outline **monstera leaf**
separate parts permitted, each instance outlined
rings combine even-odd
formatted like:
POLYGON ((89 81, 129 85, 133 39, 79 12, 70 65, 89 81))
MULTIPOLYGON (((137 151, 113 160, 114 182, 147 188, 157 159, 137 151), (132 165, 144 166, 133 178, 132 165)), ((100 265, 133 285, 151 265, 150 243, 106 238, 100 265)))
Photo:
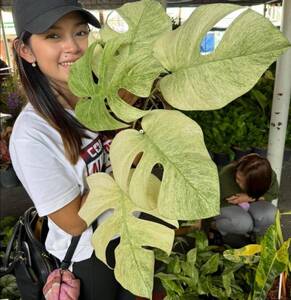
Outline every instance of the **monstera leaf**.
POLYGON ((222 17, 235 10, 240 8, 239 6, 222 4, 214 4, 198 7, 186 22, 176 30, 165 34, 157 41, 154 47, 154 55, 171 74, 162 79, 160 85, 162 93, 168 103, 177 108, 185 110, 211 110, 221 108, 253 87, 268 66, 279 57, 290 45, 286 38, 265 18, 250 9, 244 12, 229 26, 216 50, 208 55, 200 55, 200 44, 204 36, 222 17))
POLYGON ((151 208, 146 197, 152 170, 156 164, 161 164, 164 170, 163 177, 157 200, 156 207, 162 216, 172 219, 190 220, 210 217, 219 214, 219 191, 217 169, 210 157, 204 144, 202 131, 197 124, 180 112, 165 110, 154 110, 145 116, 142 121, 142 131, 137 131, 133 129, 128 129, 121 132, 115 137, 112 143, 110 152, 111 162, 114 167, 114 176, 120 187, 127 192, 127 187, 131 199, 139 206, 147 209, 151 208), (130 169, 134 160, 141 152, 142 156, 129 183, 128 181, 130 169))
POLYGON ((162 66, 152 55, 152 45, 161 34, 171 29, 171 24, 170 20, 159 3, 152 0, 145 0, 131 4, 130 9, 126 5, 119 10, 120 13, 128 23, 129 31, 121 35, 117 33, 113 34, 108 28, 101 31, 101 35, 106 43, 103 50, 99 44, 94 44, 90 47, 85 55, 72 66, 70 74, 69 87, 76 95, 85 98, 76 105, 76 114, 80 121, 89 128, 95 130, 109 130, 127 127, 129 125, 116 120, 118 119, 125 122, 132 122, 144 116, 147 112, 133 107, 120 98, 118 91, 124 89, 137 96, 142 97, 149 97, 154 81, 163 70, 162 66), (98 78, 98 84, 95 84, 91 74, 92 70, 98 78))
POLYGON ((75 109, 76 114, 79 119, 84 125, 93 130, 117 129, 127 127, 128 125, 118 121, 112 117, 107 108, 104 99, 105 97, 103 92, 94 81, 91 65, 92 65, 93 54, 96 46, 99 50, 95 52, 99 54, 103 52, 101 46, 94 42, 87 50, 83 57, 81 58, 70 68, 69 85, 70 90, 77 96, 81 98, 75 109))
POLYGON ((153 44, 162 33, 171 31, 172 25, 171 19, 166 13, 164 9, 158 1, 150 0, 144 0, 139 2, 129 3, 124 5, 120 8, 116 10, 128 25, 128 31, 124 33, 119 33, 114 31, 107 25, 105 25, 100 32, 103 41, 106 42, 109 40, 114 38, 123 40, 127 47, 125 52, 133 53, 139 51, 151 53, 153 44))
MULTIPOLYGON (((134 294, 142 297, 151 298, 153 287, 154 263, 154 252, 147 247, 151 247, 158 248, 170 254, 174 238, 174 231, 164 225, 140 219, 135 216, 133 212, 143 211, 156 217, 160 218, 164 221, 177 227, 178 223, 175 221, 165 219, 160 217, 155 210, 148 211, 140 208, 133 204, 129 196, 113 179, 110 175, 103 173, 98 173, 88 177, 88 183, 90 188, 90 192, 86 201, 79 213, 88 225, 92 223, 96 217, 109 210, 113 210, 112 215, 99 225, 93 235, 92 242, 94 246, 97 257, 106 264, 106 248, 111 239, 116 235, 120 235, 120 242, 115 251, 116 264, 114 270, 115 277, 121 284, 125 288, 129 290, 134 294)), ((149 199, 158 195, 148 192, 149 199)), ((154 185, 150 190, 155 190, 154 185)), ((154 180, 153 185, 158 183, 154 180)))

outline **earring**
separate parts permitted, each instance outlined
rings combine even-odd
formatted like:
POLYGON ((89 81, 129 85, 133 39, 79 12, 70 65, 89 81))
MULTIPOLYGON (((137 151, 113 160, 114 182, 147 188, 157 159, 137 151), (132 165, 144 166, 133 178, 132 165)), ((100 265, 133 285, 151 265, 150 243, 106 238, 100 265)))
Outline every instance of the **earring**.
POLYGON ((36 62, 34 62, 30 65, 33 65, 31 66, 35 68, 36 66, 36 62))

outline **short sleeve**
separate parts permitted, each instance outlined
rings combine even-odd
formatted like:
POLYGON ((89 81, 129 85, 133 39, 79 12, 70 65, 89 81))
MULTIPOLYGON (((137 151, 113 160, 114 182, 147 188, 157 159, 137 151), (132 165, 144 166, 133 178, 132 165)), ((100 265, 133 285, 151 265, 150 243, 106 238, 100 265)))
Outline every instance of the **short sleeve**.
POLYGON ((10 142, 10 152, 14 169, 15 169, 16 173, 32 200, 40 216, 47 215, 60 209, 69 203, 80 194, 80 188, 69 166, 65 165, 66 162, 60 158, 57 153, 53 153, 52 149, 45 144, 36 139, 29 138, 31 139, 22 138, 14 139, 10 142))

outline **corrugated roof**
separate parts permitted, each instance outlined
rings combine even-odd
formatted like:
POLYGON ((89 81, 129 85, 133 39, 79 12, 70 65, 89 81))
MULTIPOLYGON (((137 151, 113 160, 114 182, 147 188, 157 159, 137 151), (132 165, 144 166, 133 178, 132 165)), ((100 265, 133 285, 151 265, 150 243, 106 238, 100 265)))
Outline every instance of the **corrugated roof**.
MULTIPOLYGON (((283 0, 167 0, 167 7, 178 7, 185 6, 183 7, 192 6, 196 6, 204 4, 219 3, 229 3, 243 5, 253 5, 267 3, 279 3, 283 0)), ((135 2, 137 0, 82 0, 79 2, 83 3, 84 7, 88 9, 107 9, 116 8, 120 6, 125 3, 131 2, 135 2)), ((3 9, 11 9, 12 3, 13 5, 13 0, 0 0, 0 7, 3 9)))

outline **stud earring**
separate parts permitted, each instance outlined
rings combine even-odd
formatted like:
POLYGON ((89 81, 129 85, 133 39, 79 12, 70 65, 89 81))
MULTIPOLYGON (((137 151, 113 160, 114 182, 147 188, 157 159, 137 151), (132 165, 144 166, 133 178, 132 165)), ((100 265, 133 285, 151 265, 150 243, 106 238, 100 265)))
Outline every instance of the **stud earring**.
POLYGON ((36 66, 36 62, 34 62, 30 65, 33 65, 31 66, 35 68, 36 66))

